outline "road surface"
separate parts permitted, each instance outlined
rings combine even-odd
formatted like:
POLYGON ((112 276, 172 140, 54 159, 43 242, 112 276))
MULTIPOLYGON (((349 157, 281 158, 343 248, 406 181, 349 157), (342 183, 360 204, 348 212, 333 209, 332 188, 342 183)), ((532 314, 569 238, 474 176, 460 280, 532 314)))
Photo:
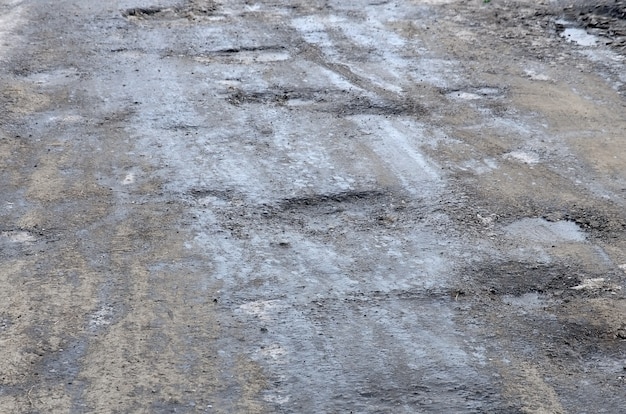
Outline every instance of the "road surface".
POLYGON ((406 0, 182 1, 7 0, 0 2, 0 338, 0 412, 15 413, 619 413, 626 407, 626 10, 623 2, 565 3, 522 0, 406 0))

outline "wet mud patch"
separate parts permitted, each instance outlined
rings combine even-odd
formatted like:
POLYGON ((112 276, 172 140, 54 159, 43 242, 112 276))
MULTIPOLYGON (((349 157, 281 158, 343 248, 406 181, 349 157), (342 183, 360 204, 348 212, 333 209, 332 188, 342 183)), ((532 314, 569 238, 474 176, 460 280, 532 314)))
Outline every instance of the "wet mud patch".
POLYGON ((229 201, 234 197, 235 192, 231 190, 204 189, 198 188, 189 190, 188 194, 196 200, 200 200, 208 198, 214 198, 229 201))
POLYGON ((569 22, 575 22, 581 29, 599 37, 599 43, 607 44, 622 54, 626 51, 626 3, 620 0, 605 0, 593 2, 576 2, 565 5, 563 3, 547 4, 533 3, 531 8, 527 2, 505 0, 496 2, 485 2, 482 7, 477 7, 476 3, 470 2, 463 4, 456 3, 446 6, 447 10, 453 10, 458 16, 460 9, 474 22, 480 21, 482 26, 481 31, 489 31, 491 35, 504 39, 516 39, 517 46, 525 47, 530 54, 540 56, 549 54, 554 56, 554 51, 559 41, 557 36, 566 30, 563 19, 569 22))
POLYGON ((193 20, 200 17, 210 16, 217 10, 217 6, 213 1, 201 0, 190 0, 181 5, 170 7, 163 7, 157 6, 130 8, 123 11, 122 15, 129 20, 167 20, 186 19, 193 20))
POLYGON ((369 115, 393 115, 400 116, 405 115, 420 116, 426 113, 424 106, 407 98, 390 99, 382 98, 375 99, 364 96, 356 96, 345 90, 292 89, 290 90, 282 89, 254 92, 245 91, 238 89, 228 94, 226 101, 235 106, 246 104, 258 104, 283 106, 293 108, 307 108, 315 111, 334 114, 338 116, 369 115))
POLYGON ((497 227, 509 225, 519 220, 530 219, 541 219, 554 223, 561 221, 574 222, 586 235, 596 239, 605 241, 618 240, 626 238, 626 211, 614 203, 606 201, 600 203, 593 197, 579 192, 576 196, 576 203, 569 202, 573 197, 570 192, 562 191, 557 198, 546 200, 525 195, 496 198, 483 189, 468 183, 463 176, 459 175, 460 182, 464 182, 464 189, 458 188, 458 201, 447 201, 441 208, 461 227, 476 233, 491 232, 497 227), (468 199, 472 202, 464 202, 468 199))
POLYGON ((47 229, 46 231, 36 229, 16 228, 12 229, 0 230, 0 258, 5 260, 23 255, 28 256, 33 256, 49 247, 50 244, 58 241, 61 236, 53 233, 47 229))
POLYGON ((275 205, 271 206, 265 215, 267 218, 294 222, 314 233, 326 228, 330 229, 347 227, 352 228, 356 231, 364 231, 370 228, 380 226, 394 227, 423 220, 426 214, 424 210, 428 210, 431 206, 420 206, 419 202, 412 200, 404 195, 375 190, 368 191, 351 191, 332 194, 322 194, 310 196, 283 199, 275 205))
POLYGON ((528 346, 523 339, 529 331, 538 333, 541 337, 539 350, 547 362, 559 364, 574 360, 580 362, 583 357, 585 362, 569 369, 582 371, 595 370, 604 365, 598 374, 612 376, 616 374, 623 375, 624 364, 623 357, 626 350, 626 301, 622 298, 609 297, 589 298, 580 297, 559 301, 544 300, 541 306, 533 311, 514 315, 506 322, 507 326, 502 328, 510 331, 518 349, 528 349, 528 346), (606 369, 611 367, 613 374, 606 369))
POLYGON ((298 101, 305 103, 313 103, 317 104, 329 101, 334 98, 345 99, 345 96, 348 95, 347 91, 341 91, 337 90, 333 91, 319 91, 314 89, 282 90, 252 91, 245 91, 240 89, 236 89, 228 95, 226 99, 231 105, 238 106, 245 104, 264 104, 285 105, 289 102, 298 101))
MULTIPOLYGON (((508 261, 497 263, 488 263, 481 266, 469 268, 463 271, 465 278, 469 279, 470 286, 477 292, 481 291, 496 295, 509 295, 518 296, 530 293, 555 293, 574 292, 573 288, 579 285, 584 279, 594 277, 584 273, 572 266, 557 264, 548 264, 544 265, 533 263, 526 263, 514 261, 508 261)), ((460 290, 465 292, 465 288, 460 290)))
MULTIPOLYGON (((604 212, 598 209, 590 210, 579 208, 575 208, 571 210, 561 213, 560 219, 574 222, 582 229, 587 232, 602 239, 622 239, 626 234, 626 218, 617 215, 610 212, 604 212)), ((547 215, 547 218, 554 218, 555 214, 547 215)), ((557 212, 556 218, 559 216, 557 212)))
POLYGON ((385 100, 375 101, 365 97, 357 97, 344 104, 339 104, 334 108, 328 112, 336 113, 341 116, 364 115, 382 115, 405 116, 421 116, 426 113, 426 109, 420 104, 409 99, 385 100))
POLYGON ((0 102, 2 102, 5 109, 0 119, 8 121, 15 117, 19 117, 47 109, 51 103, 51 96, 40 91, 35 87, 27 83, 14 83, 0 86, 0 102))
POLYGON ((240 53, 251 52, 281 51, 287 49, 283 46, 277 45, 268 45, 264 46, 250 46, 246 47, 246 46, 230 48, 216 50, 211 53, 213 54, 224 55, 228 55, 240 53))
MULTIPOLYGON (((626 324, 622 323, 618 325, 614 326, 606 324, 601 324, 596 320, 588 320, 582 319, 580 320, 561 321, 562 330, 555 332, 555 342, 560 342, 570 349, 586 356, 610 349, 616 346, 626 352, 626 344, 622 345, 620 342, 626 341, 626 324)), ((571 353, 556 352, 556 350, 552 350, 548 355, 555 357, 571 356, 571 353)))
POLYGON ((452 17, 453 21, 462 22, 464 28, 471 27, 482 47, 495 43, 501 40, 509 43, 515 40, 516 48, 516 53, 524 49, 525 54, 536 55, 546 53, 553 54, 552 47, 557 41, 552 31, 554 12, 545 4, 524 2, 512 0, 500 0, 502 1, 472 2, 455 2, 442 6, 442 11, 452 17))
POLYGON ((581 345, 589 343, 604 347, 619 346, 622 351, 626 351, 626 299, 620 297, 611 299, 601 298, 596 298, 568 301, 554 310, 562 324, 564 335, 563 340, 573 345, 581 345))
MULTIPOLYGON (((188 202, 200 209, 191 217, 192 221, 202 220, 202 210, 209 208, 222 232, 226 232, 236 238, 245 239, 260 227, 273 229, 288 228, 306 236, 323 237, 344 234, 348 231, 362 232, 377 228, 393 229, 412 225, 424 221, 436 206, 421 202, 403 194, 378 190, 347 191, 334 193, 318 194, 287 198, 269 203, 253 204, 248 202, 244 194, 228 190, 194 189, 187 193, 188 202)), ((269 243, 282 248, 290 247, 289 241, 279 241, 269 243)))
POLYGON ((464 297, 457 298, 460 303, 465 305, 461 323, 484 336, 485 352, 499 367, 505 389, 526 408, 534 405, 540 399, 540 395, 553 396, 540 403, 548 409, 530 410, 524 408, 523 412, 577 412, 580 408, 575 409, 567 405, 580 398, 580 377, 585 378, 585 395, 593 400, 602 401, 606 413, 620 411, 622 392, 626 343, 620 336, 624 334, 624 300, 613 295, 591 298, 584 296, 558 296, 550 294, 530 293, 519 296, 503 295, 487 295, 469 300, 464 297), (529 368, 535 373, 530 376, 526 375, 529 368), (562 402, 566 409, 559 408, 562 402))
POLYGON ((333 206, 344 205, 354 203, 376 203, 386 196, 385 192, 375 191, 353 191, 324 195, 325 194, 310 196, 288 198, 280 201, 279 206, 281 210, 291 211, 295 210, 333 206))

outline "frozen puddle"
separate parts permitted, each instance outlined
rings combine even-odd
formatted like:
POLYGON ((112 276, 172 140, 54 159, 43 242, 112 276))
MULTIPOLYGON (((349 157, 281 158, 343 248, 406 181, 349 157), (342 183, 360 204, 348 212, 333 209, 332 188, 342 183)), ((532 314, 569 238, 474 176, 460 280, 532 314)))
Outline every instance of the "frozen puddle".
POLYGON ((508 236, 534 242, 543 243, 566 242, 583 242, 585 237, 581 230, 575 223, 567 221, 550 222, 541 218, 524 218, 513 223, 505 227, 508 236))
POLYGON ((575 28, 567 28, 559 35, 569 41, 574 42, 582 46, 595 46, 597 43, 597 37, 593 35, 588 34, 585 29, 575 28))
POLYGON ((568 41, 576 43, 581 46, 594 46, 598 44, 598 37, 590 34, 584 29, 576 27, 572 27, 572 23, 564 20, 559 20, 555 22, 565 27, 564 28, 563 31, 558 34, 568 41))

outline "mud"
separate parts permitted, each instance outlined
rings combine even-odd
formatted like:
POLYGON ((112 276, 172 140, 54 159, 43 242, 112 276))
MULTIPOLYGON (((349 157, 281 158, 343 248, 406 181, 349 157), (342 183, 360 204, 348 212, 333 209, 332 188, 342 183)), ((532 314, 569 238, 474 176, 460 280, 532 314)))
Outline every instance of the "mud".
POLYGON ((626 349, 626 81, 623 2, 533 2, 524 0, 332 1, 119 1, 6 1, 0 5, 0 159, 0 411, 9 413, 174 412, 617 413, 625 407, 626 349))

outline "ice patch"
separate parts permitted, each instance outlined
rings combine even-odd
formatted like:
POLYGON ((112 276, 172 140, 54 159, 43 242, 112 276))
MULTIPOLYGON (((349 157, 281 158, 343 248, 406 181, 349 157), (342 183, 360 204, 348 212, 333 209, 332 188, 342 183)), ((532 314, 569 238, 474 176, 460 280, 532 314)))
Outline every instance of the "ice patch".
POLYGON ((410 75, 415 82, 422 83, 426 83, 436 87, 446 88, 451 84, 458 83, 460 79, 457 61, 435 58, 423 58, 417 60, 414 64, 415 66, 413 71, 410 75))
POLYGON ((194 57, 194 60, 201 63, 205 63, 209 64, 221 61, 226 61, 230 63, 238 63, 248 65, 256 63, 267 63, 283 61, 287 60, 291 57, 289 53, 283 52, 272 52, 264 51, 260 52, 256 51, 242 51, 237 53, 233 53, 228 55, 206 56, 198 56, 194 57))
POLYGON ((525 310, 532 310, 537 309, 542 307, 542 301, 538 293, 534 292, 530 292, 532 293, 527 293, 520 296, 508 295, 503 296, 503 302, 509 305, 515 306, 521 308, 525 310))
POLYGON ((536 71, 532 70, 526 69, 528 70, 525 70, 526 75, 532 80, 541 81, 550 81, 551 79, 550 77, 544 74, 535 72, 536 71))
POLYGON ((257 317, 262 320, 266 321, 270 321, 269 313, 280 306, 281 301, 277 300, 270 300, 266 301, 255 301, 246 303, 239 306, 240 309, 246 313, 257 317))
POLYGON ((436 165, 420 151, 420 146, 428 141, 428 137, 420 127, 411 121, 407 120, 390 120, 385 117, 363 116, 355 116, 351 118, 357 125, 360 130, 371 132, 377 139, 371 140, 372 149, 382 160, 389 163, 389 167, 408 191, 423 194, 430 188, 435 188, 434 184, 440 180, 436 165))
POLYGON ((498 168, 497 162, 493 159, 489 158, 486 158, 482 160, 474 160, 476 159, 467 160, 457 167, 463 171, 472 171, 477 174, 484 174, 492 171, 498 168))
POLYGON ((0 236, 7 238, 12 242, 19 243, 28 243, 36 241, 36 238, 27 231, 7 231, 0 233, 0 236))
MULTIPOLYGON (((15 28, 23 24, 22 12, 23 8, 19 6, 8 12, 4 9, 2 15, 0 15, 0 56, 4 55, 5 51, 12 46, 12 42, 7 38, 15 28)), ((15 5, 17 2, 12 0, 11 5, 15 5)))
POLYGON ((274 403, 281 405, 286 403, 290 401, 290 396, 283 396, 271 394, 269 395, 264 396, 264 400, 267 402, 274 403))
POLYGON ((128 173, 122 182, 123 185, 127 185, 132 184, 135 182, 135 177, 134 173, 128 173))
POLYGON ((273 344, 263 349, 262 348, 261 354, 265 356, 270 358, 275 361, 283 359, 283 357, 287 355, 288 353, 286 349, 278 344, 273 344))
POLYGON ((113 313, 113 308, 107 304, 92 314, 89 323, 89 328, 93 330, 105 326, 110 325, 112 321, 113 313))
POLYGON ((504 159, 511 159, 522 162, 528 164, 534 164, 538 163, 540 159, 538 154, 530 152, 518 151, 513 151, 503 155, 504 159))
POLYGON ((448 96, 452 98, 456 98, 462 100, 477 100, 482 98, 482 96, 474 93, 464 92, 454 92, 447 95, 448 96))

